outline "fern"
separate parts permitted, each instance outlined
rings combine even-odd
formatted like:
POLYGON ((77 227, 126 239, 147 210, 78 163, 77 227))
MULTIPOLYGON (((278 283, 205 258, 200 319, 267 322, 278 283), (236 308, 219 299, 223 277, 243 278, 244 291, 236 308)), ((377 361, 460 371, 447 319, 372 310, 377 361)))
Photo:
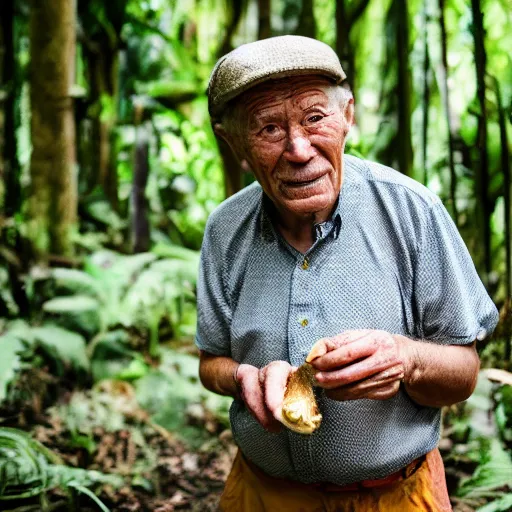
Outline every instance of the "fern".
POLYGON ((63 465, 59 457, 23 431, 4 427, 0 427, 0 501, 24 499, 42 494, 56 487, 67 489, 73 488, 86 494, 98 504, 103 511, 108 510, 105 506, 92 492, 89 487, 99 484, 107 484, 117 488, 121 487, 124 482, 122 478, 116 475, 107 475, 99 472, 70 467, 63 465))

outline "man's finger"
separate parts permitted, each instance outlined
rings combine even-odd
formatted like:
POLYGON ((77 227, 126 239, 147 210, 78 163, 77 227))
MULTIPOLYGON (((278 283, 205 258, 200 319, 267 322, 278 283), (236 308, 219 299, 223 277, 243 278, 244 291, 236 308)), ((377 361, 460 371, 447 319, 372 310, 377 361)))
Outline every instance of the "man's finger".
POLYGON ((277 432, 280 428, 280 424, 275 420, 273 416, 267 408, 264 401, 263 389, 259 381, 259 373, 256 368, 255 371, 245 373, 241 384, 242 398, 249 411, 260 424, 266 429, 272 432, 277 432))
POLYGON ((265 373, 264 388, 263 388, 265 404, 275 418, 277 418, 282 407, 287 381, 292 368, 289 364, 283 361, 278 361, 266 366, 265 373))
POLYGON ((363 360, 349 365, 341 369, 333 371, 321 372, 317 373, 315 377, 320 387, 327 389, 332 389, 340 386, 344 386, 365 379, 390 368, 397 365, 398 361, 394 358, 391 359, 379 357, 379 355, 374 355, 363 360))
POLYGON ((350 400, 364 398, 372 398, 375 392, 387 388, 395 383, 399 386, 404 374, 402 365, 398 365, 394 367, 379 373, 365 380, 348 385, 325 391, 326 397, 336 400, 350 400))
POLYGON ((312 363, 316 370, 325 371, 330 371, 341 367, 374 354, 379 347, 377 340, 373 339, 369 333, 362 337, 333 350, 315 359, 312 363))
POLYGON ((305 360, 309 363, 331 351, 336 349, 348 343, 350 343, 362 337, 371 331, 367 330, 350 330, 333 337, 323 338, 316 341, 305 360))

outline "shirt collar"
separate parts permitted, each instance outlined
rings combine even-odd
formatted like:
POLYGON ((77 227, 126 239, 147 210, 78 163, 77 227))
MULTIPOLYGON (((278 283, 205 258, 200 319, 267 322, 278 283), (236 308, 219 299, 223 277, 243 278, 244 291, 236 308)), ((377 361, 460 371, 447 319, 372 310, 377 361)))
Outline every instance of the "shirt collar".
MULTIPOLYGON (((354 170, 351 159, 344 155, 344 171, 343 182, 332 217, 325 222, 314 226, 316 239, 327 237, 332 231, 334 240, 338 238, 341 230, 342 222, 342 210, 347 211, 342 205, 348 201, 351 202, 351 196, 357 191, 353 186, 355 181, 354 170)), ((275 207, 271 200, 262 190, 261 203, 260 209, 261 213, 260 218, 260 225, 261 235, 264 241, 271 242, 275 239, 277 234, 274 226, 272 222, 272 217, 275 213, 275 207)))

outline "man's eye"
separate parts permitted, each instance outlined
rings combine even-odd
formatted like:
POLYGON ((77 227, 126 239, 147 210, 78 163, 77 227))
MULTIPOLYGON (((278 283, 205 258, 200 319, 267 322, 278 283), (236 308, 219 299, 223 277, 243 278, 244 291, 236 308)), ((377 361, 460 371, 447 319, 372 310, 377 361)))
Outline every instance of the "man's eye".
POLYGON ((308 122, 315 123, 320 121, 324 118, 323 117, 322 115, 314 115, 308 118, 308 122))
POLYGON ((261 129, 260 134, 265 140, 272 142, 276 142, 280 140, 284 137, 285 133, 283 129, 279 125, 275 124, 268 124, 261 129))

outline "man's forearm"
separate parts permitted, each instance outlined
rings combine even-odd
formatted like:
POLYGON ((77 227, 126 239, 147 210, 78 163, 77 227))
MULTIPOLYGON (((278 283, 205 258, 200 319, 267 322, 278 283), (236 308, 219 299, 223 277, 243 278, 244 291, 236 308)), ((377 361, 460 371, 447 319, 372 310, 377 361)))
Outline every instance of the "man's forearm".
POLYGON ((394 337, 400 344, 400 351, 405 363, 405 373, 403 381, 406 391, 417 404, 434 407, 440 407, 460 402, 468 398, 473 391, 476 384, 480 362, 477 354, 474 345, 461 346, 437 344, 412 340, 403 336, 395 335, 394 337))
POLYGON ((238 389, 234 377, 239 364, 231 358, 222 356, 216 356, 202 351, 200 358, 199 376, 204 387, 213 392, 222 395, 238 397, 238 389))

